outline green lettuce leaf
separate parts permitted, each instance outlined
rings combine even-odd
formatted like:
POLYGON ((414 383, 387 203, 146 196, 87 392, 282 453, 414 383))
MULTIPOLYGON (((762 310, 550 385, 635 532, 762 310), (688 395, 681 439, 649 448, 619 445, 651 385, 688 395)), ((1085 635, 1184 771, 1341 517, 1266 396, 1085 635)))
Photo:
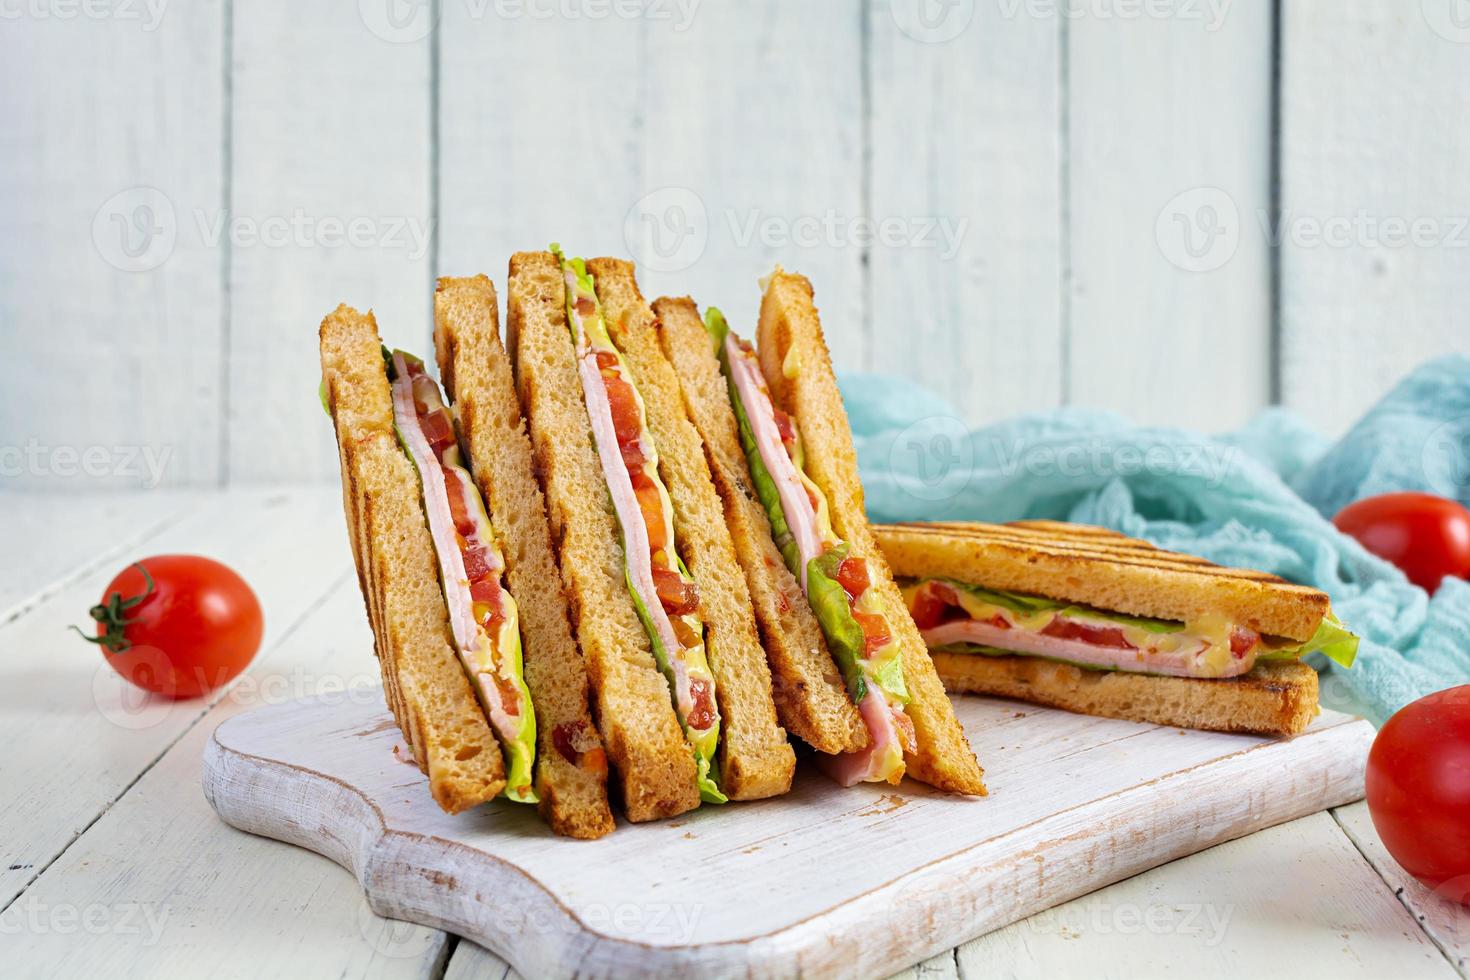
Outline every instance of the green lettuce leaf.
POLYGON ((865 651, 865 638, 861 627, 852 615, 847 593, 835 579, 835 566, 848 554, 848 546, 844 543, 811 560, 807 569, 807 589, 808 599, 833 657, 843 676, 854 704, 860 703, 867 695, 866 680, 861 664, 865 651))
POLYGON ((625 564, 625 581, 639 618, 648 634, 657 665, 666 678, 675 711, 693 752, 697 768, 696 779, 702 801, 714 803, 728 802, 728 798, 718 787, 718 766, 714 757, 718 742, 718 725, 714 726, 700 738, 691 738, 685 719, 679 715, 675 690, 676 679, 668 652, 664 647, 648 609, 638 591, 625 564))
POLYGON ((1355 661, 1360 639, 1347 630, 1335 615, 1328 614, 1321 623, 1311 639, 1302 644, 1286 643, 1272 643, 1257 655, 1258 660, 1287 660, 1298 659, 1312 653, 1320 653, 1333 662, 1345 668, 1351 668, 1355 661))
POLYGON ((524 679, 522 646, 519 629, 502 629, 500 639, 502 646, 501 655, 509 664, 513 679, 523 705, 531 709, 522 713, 520 727, 513 740, 502 740, 501 744, 508 761, 506 789, 501 794, 514 802, 535 803, 539 801, 534 789, 533 770, 536 746, 536 722, 530 694, 524 679))
POLYGON ((730 328, 722 313, 718 308, 712 306, 706 309, 704 320, 705 328, 710 337, 714 351, 718 357, 723 354, 724 342, 730 328))

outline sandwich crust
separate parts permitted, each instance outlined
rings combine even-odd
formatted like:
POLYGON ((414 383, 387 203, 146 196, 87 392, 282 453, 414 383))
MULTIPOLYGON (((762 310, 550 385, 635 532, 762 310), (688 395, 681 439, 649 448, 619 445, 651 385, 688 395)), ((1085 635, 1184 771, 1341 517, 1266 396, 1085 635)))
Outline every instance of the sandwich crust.
POLYGON ((956 694, 972 693, 1017 699, 1086 714, 1189 728, 1280 736, 1299 734, 1317 715, 1318 679, 1315 669, 1298 661, 1258 663, 1252 671, 1234 679, 1199 679, 1089 670, 1036 657, 994 656, 936 651, 931 655, 947 690, 956 694))
POLYGON ((721 790, 733 800, 751 800, 783 794, 790 788, 796 758, 778 721, 773 699, 771 675, 757 631, 754 613, 697 430, 686 415, 678 377, 659 345, 655 314, 638 290, 632 262, 601 257, 587 261, 614 340, 635 375, 659 458, 659 472, 673 501, 677 547, 698 587, 708 654, 722 720, 719 748, 721 790))
POLYGON ((360 585, 373 631, 387 702, 420 770, 427 774, 433 799, 447 812, 456 813, 499 795, 507 781, 500 749, 454 650, 446 606, 419 488, 419 478, 395 437, 390 393, 374 316, 342 305, 324 319, 320 329, 320 350, 325 394, 338 442, 345 512, 360 585))
POLYGON ((695 761, 673 709, 669 687, 655 664, 651 646, 626 587, 624 555, 617 521, 595 449, 565 312, 565 285, 558 262, 550 252, 520 252, 511 258, 508 291, 508 333, 521 408, 527 418, 536 469, 542 486, 562 580, 571 603, 572 620, 595 696, 597 722, 618 777, 626 814, 635 822, 677 815, 699 806, 695 761))
POLYGON ((905 756, 909 775, 948 792, 985 795, 982 771, 956 717, 919 632, 907 614, 905 604, 867 522, 864 498, 849 426, 821 328, 809 281, 777 269, 768 282, 761 304, 757 341, 760 364, 776 404, 795 418, 805 446, 807 473, 828 498, 834 531, 870 562, 871 584, 889 611, 890 626, 901 651, 905 681, 912 697, 905 710, 916 728, 917 752, 905 756))
POLYGON ((832 754, 858 750, 867 745, 867 730, 847 693, 840 672, 828 652, 818 624, 806 598, 776 546, 765 510, 755 493, 741 445, 725 378, 693 300, 661 298, 653 303, 662 349, 673 367, 682 392, 685 410, 700 436, 713 483, 722 501, 724 519, 751 595, 771 672, 776 709, 781 724, 819 751, 832 754))
POLYGON ((491 281, 483 275, 470 278, 440 278, 435 295, 435 349, 446 393, 450 396, 477 486, 485 498, 505 556, 507 585, 519 608, 525 677, 532 696, 537 722, 536 786, 540 811, 555 832, 585 840, 600 837, 615 829, 607 798, 605 754, 588 708, 588 676, 568 620, 567 603, 556 566, 542 492, 536 481, 530 443, 518 404, 508 358, 500 340, 496 294, 491 281), (558 741, 577 754, 568 759, 558 741))

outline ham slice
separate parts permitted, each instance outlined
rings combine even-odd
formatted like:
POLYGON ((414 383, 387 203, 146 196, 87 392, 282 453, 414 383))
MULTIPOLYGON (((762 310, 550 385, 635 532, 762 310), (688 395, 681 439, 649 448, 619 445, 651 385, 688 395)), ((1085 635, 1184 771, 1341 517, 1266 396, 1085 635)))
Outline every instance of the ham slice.
POLYGON ((869 739, 867 747, 853 752, 832 756, 819 756, 820 763, 829 776, 845 788, 859 783, 881 779, 886 759, 896 748, 901 752, 901 743, 894 717, 894 709, 889 705, 880 689, 874 684, 869 684, 866 695, 857 707, 868 731, 869 739))
POLYGON ((1254 665, 1253 650, 1243 655, 1234 653, 1219 667, 1205 665, 1205 656, 1213 647, 1206 638, 1180 644, 1174 650, 1126 648, 1089 643, 1083 640, 1059 637, 1018 626, 1001 626, 992 621, 965 619, 943 623, 921 631, 926 644, 932 647, 963 643, 983 645, 1017 653, 1048 657, 1096 667, 1183 677, 1221 678, 1238 676, 1250 671, 1254 665))
POLYGON ((804 591, 807 586, 807 564, 822 553, 823 545, 818 531, 815 511, 795 465, 785 447, 776 424, 773 405, 758 366, 738 345, 733 332, 726 335, 724 342, 732 378, 747 415, 762 461, 776 486, 785 519, 799 549, 799 578, 804 591))
MULTIPOLYGON (((693 706, 689 675, 682 658, 682 647, 659 597, 654 579, 648 530, 620 450, 607 391, 596 356, 583 325, 581 315, 572 311, 577 343, 577 366, 600 463, 623 534, 625 555, 630 580, 649 616, 675 675, 674 693, 681 717, 687 717, 693 706)), ((576 282, 574 274, 567 272, 567 289, 575 292, 576 282)))
POLYGON ((395 377, 391 387, 395 421, 422 480, 424 504, 439 566, 453 636, 461 658, 482 691, 482 702, 497 733, 504 739, 514 741, 519 729, 520 722, 505 711, 494 676, 484 669, 490 661, 488 641, 474 615, 474 604, 449 502, 449 493, 478 492, 469 480, 455 478, 452 489, 447 474, 425 436, 417 413, 408 361, 400 351, 393 354, 395 377))

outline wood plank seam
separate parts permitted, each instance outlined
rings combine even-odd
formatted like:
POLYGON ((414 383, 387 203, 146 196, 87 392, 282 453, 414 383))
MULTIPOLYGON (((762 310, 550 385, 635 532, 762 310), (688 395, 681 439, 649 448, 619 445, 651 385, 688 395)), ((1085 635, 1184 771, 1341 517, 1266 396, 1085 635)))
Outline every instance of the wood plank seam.
POLYGON ((1441 954, 1450 967, 1463 976, 1470 976, 1470 970, 1465 962, 1459 960, 1453 952, 1447 948, 1443 940, 1428 926, 1427 915, 1414 907, 1407 898, 1404 887, 1395 885, 1387 878, 1377 862, 1363 847, 1353 832, 1344 822, 1339 815, 1339 808, 1332 808, 1329 812, 1335 822, 1355 849, 1392 892, 1397 901, 1401 904, 1434 946, 1441 954))

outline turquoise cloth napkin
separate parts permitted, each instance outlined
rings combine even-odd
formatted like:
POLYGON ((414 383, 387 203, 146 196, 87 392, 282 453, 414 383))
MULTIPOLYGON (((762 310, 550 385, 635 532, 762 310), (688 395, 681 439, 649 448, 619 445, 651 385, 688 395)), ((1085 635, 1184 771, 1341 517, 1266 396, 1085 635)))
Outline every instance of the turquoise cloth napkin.
POLYGON ((1455 356, 1432 361, 1410 375, 1334 445, 1289 411, 1266 409, 1238 432, 1212 436, 1177 429, 1140 427, 1113 413, 1072 408, 1029 414, 971 431, 944 400, 906 381, 879 375, 847 375, 839 380, 855 437, 870 517, 880 521, 958 519, 996 521, 1047 518, 1101 525, 1227 565, 1265 570, 1328 592, 1339 618, 1362 638, 1357 664, 1348 671, 1317 659, 1326 701, 1360 703, 1377 724, 1410 700, 1470 680, 1470 583, 1448 580, 1432 598, 1330 524, 1330 516, 1352 499, 1393 490, 1422 489, 1470 503, 1470 358, 1455 356))

